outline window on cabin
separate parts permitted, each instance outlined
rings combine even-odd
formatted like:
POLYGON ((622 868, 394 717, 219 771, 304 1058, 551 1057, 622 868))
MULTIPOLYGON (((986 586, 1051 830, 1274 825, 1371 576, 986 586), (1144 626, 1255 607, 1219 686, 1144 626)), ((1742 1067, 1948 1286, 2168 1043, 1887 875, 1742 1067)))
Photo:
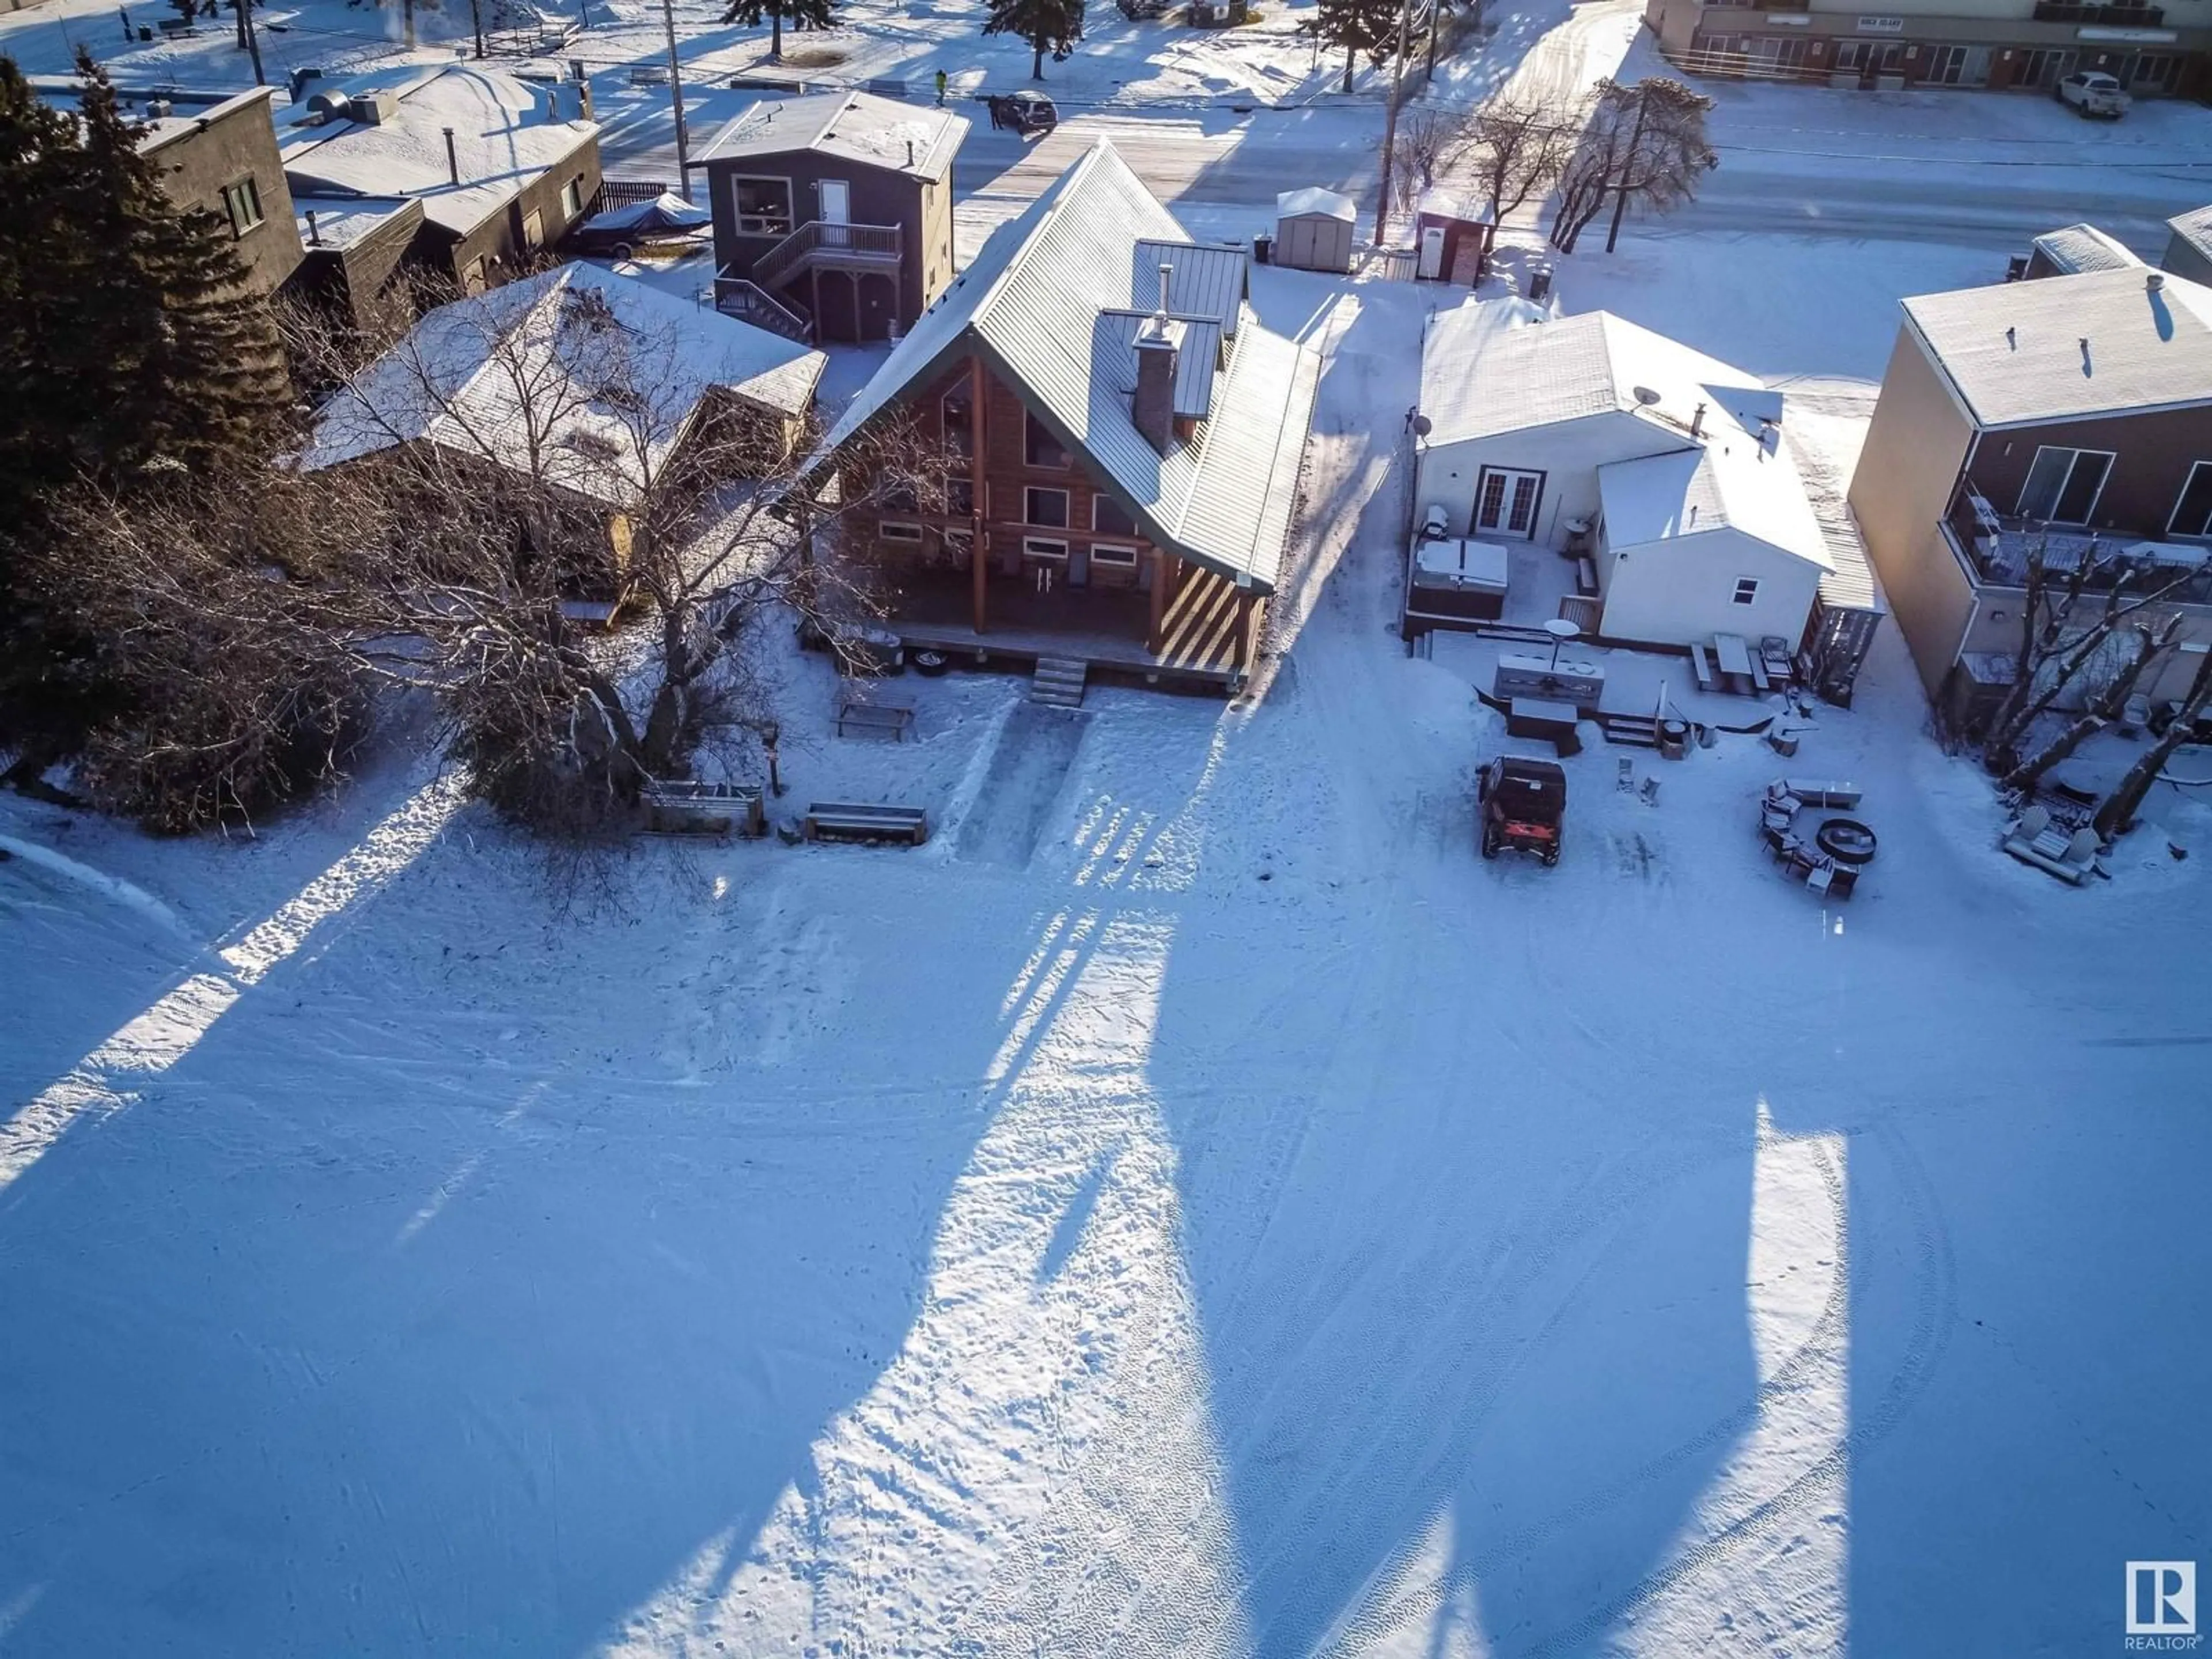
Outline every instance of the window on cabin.
POLYGON ((1059 441, 1033 415, 1026 416, 1025 434, 1025 459, 1030 466, 1063 471, 1071 465, 1071 457, 1059 441))

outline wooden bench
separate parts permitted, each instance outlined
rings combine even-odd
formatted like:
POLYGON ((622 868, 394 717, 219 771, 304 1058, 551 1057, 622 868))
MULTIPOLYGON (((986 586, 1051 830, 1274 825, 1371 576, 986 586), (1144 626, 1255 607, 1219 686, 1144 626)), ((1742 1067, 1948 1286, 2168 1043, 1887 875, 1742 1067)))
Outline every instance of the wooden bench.
POLYGON ((873 736, 890 735, 894 741, 902 741, 914 722, 915 712, 911 705, 846 699, 839 703, 836 726, 836 736, 844 737, 858 733, 873 736))
POLYGON ((179 17, 157 20, 156 27, 165 38, 174 39, 197 36, 200 33, 195 23, 179 17))
POLYGON ((1834 809, 1850 809, 1858 806, 1863 793, 1846 781, 1823 781, 1791 778, 1780 781, 1782 790, 1803 805, 1834 809))
POLYGON ((1707 693, 1716 692, 1719 683, 1705 647, 1700 643, 1692 643, 1689 648, 1690 659, 1694 676, 1701 690, 1707 693))
POLYGON ((676 780, 651 784, 640 793, 647 830, 653 833, 724 835, 734 832, 751 838, 765 835, 767 826, 762 791, 758 787, 694 780, 676 780))
POLYGON ((896 842, 919 846, 927 840, 928 829, 926 811, 922 808, 854 803, 816 803, 809 805, 802 823, 802 833, 807 841, 842 840, 872 842, 896 842))
POLYGON ((635 88, 649 88, 667 86, 671 80, 671 70, 665 65, 648 64, 634 65, 629 72, 629 84, 635 88))
POLYGON ((1755 654, 1749 658, 1750 674, 1754 686, 1759 693, 1764 694, 1771 690, 1770 681, 1762 659, 1755 654))

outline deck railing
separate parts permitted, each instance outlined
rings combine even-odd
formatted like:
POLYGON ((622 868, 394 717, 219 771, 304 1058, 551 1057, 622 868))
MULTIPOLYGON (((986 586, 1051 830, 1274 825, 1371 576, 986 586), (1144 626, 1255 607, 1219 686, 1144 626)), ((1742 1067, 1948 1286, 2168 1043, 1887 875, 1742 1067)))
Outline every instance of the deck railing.
POLYGON ((902 256, 901 227, 836 223, 817 220, 800 226, 753 263, 751 279, 767 288, 775 288, 816 261, 895 266, 902 256))
POLYGON ((2165 539, 2154 532, 2049 524, 2021 515, 2001 514, 1967 479, 1956 489, 1943 520, 1949 538, 1981 581, 2009 588, 2025 586, 2031 563, 2039 561, 2055 580, 2064 582, 2084 566, 2083 589, 2102 593, 2121 587, 2137 593, 2164 591, 2185 578, 2166 596, 2179 603, 2212 604, 2212 544, 2165 539), (2140 546, 2156 547, 2158 553, 2131 554, 2128 550, 2140 546))

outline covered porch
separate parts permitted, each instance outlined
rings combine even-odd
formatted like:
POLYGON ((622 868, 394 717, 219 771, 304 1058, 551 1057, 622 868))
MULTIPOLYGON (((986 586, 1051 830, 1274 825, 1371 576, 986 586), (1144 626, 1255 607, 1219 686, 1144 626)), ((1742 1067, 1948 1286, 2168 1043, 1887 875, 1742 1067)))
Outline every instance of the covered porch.
POLYGON ((1097 677, 1231 694, 1241 686, 1253 659, 1265 604, 1261 596, 1208 570, 1163 556, 1160 565, 1176 574, 1161 583, 1157 606, 1152 591, 1038 581, 1033 569, 1011 575, 917 563, 888 574, 894 585, 884 626, 897 633, 908 652, 931 648, 963 660, 1025 666, 1046 659, 1082 661, 1097 677))

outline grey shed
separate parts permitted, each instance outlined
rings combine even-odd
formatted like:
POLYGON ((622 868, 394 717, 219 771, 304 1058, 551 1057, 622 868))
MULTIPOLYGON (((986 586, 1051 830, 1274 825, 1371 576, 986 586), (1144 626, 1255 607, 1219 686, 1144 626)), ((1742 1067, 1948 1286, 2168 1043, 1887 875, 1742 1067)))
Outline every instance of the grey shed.
POLYGON ((1320 187, 1309 187, 1279 194, 1277 206, 1278 222, 1273 256, 1274 263, 1293 268, 1347 274, 1352 268, 1356 208, 1352 198, 1320 187))

